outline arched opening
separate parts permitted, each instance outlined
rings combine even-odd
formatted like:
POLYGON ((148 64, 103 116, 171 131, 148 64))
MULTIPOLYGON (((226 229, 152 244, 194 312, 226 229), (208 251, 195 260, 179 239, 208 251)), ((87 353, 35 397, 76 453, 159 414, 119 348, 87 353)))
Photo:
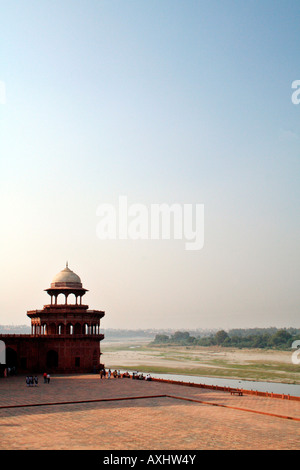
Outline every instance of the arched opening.
POLYGON ((84 325, 83 323, 82 330, 82 334, 87 335, 88 333, 88 325, 86 322, 84 325))
POLYGON ((55 335, 56 333, 56 325, 55 323, 51 323, 49 326, 48 333, 50 335, 55 335))
POLYGON ((75 367, 80 367, 80 357, 78 356, 76 357, 75 358, 75 367))
POLYGON ((92 329, 91 334, 96 335, 100 334, 99 333, 99 324, 95 323, 93 324, 92 325, 92 329))
POLYGON ((66 334, 68 335, 72 335, 73 333, 73 325, 70 323, 69 322, 66 326, 66 334))
POLYGON ((64 324, 60 323, 58 326, 58 334, 60 335, 64 335, 64 329, 65 331, 64 324))
POLYGON ((13 367, 17 368, 18 363, 18 359, 17 352, 13 349, 9 347, 7 347, 6 350, 6 367, 9 368, 13 368, 13 367))
POLYGON ((59 293, 61 294, 58 294, 57 299, 57 304, 61 305, 66 303, 65 295, 63 293, 59 293))
POLYGON ((47 353, 46 360, 46 365, 49 370, 50 368, 50 370, 58 367, 58 354, 57 352, 53 350, 49 350, 47 353))
POLYGON ((74 334, 76 335, 81 334, 81 325, 80 323, 76 323, 74 327, 74 334))
POLYGON ((41 326, 40 324, 36 324, 35 327, 35 335, 40 335, 41 333, 41 326))
POLYGON ((70 293, 68 296, 68 304, 71 305, 76 305, 77 303, 77 298, 75 294, 74 293, 70 293))

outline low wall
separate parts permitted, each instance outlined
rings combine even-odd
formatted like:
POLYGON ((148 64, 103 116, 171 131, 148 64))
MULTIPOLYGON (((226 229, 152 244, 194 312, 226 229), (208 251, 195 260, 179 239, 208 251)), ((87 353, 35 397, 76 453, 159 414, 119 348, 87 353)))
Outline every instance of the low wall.
POLYGON ((243 393, 243 395, 252 395, 256 396, 273 398, 300 401, 300 397, 291 396, 291 395, 271 393, 267 392, 263 392, 250 390, 240 389, 230 387, 199 384, 188 382, 178 381, 165 379, 155 378, 151 378, 152 381, 167 383, 173 384, 193 387, 200 388, 229 392, 234 391, 239 391, 243 393))

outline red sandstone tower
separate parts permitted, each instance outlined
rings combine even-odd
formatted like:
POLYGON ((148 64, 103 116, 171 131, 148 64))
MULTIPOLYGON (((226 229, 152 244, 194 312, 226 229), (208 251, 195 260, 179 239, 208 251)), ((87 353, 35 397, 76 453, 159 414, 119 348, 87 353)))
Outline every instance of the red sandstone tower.
POLYGON ((55 276, 50 287, 45 291, 51 296, 51 303, 44 306, 42 310, 27 311, 27 315, 31 320, 31 335, 0 335, 1 339, 5 341, 10 364, 20 370, 27 370, 39 372, 48 371, 54 373, 87 372, 97 371, 101 367, 100 360, 100 342, 105 337, 100 332, 100 320, 106 312, 95 310, 89 310, 87 305, 82 305, 82 298, 87 291, 82 285, 80 277, 72 271, 67 266, 55 276), (70 299, 74 302, 70 303, 70 299))

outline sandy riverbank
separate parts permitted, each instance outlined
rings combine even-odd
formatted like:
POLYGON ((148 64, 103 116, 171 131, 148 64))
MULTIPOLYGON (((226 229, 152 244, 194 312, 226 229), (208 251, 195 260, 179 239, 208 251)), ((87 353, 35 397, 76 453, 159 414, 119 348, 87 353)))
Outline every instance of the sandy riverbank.
POLYGON ((106 366, 113 368, 149 370, 159 372, 184 373, 232 378, 241 378, 251 380, 267 380, 290 383, 300 383, 300 373, 299 366, 292 364, 290 351, 286 351, 251 349, 240 349, 213 347, 209 348, 201 347, 155 347, 145 343, 125 343, 107 342, 102 348, 103 355, 102 359, 106 366))

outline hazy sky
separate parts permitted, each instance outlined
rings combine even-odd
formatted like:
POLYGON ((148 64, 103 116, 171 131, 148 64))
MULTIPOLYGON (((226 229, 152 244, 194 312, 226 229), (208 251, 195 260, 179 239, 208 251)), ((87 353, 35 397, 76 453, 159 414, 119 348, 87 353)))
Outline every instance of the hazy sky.
POLYGON ((292 103, 292 81, 300 79, 299 33, 300 0, 149 0, 82 0, 20 1, 0 1, 0 197, 1 223, 0 324, 29 324, 25 311, 42 307, 49 299, 44 291, 68 260, 70 268, 80 276, 87 290, 86 301, 91 308, 107 311, 102 323, 103 328, 218 328, 299 326, 299 218, 300 106, 292 103), (119 195, 126 195, 130 204, 205 204, 205 240, 203 250, 186 251, 184 240, 100 240, 95 232, 100 218, 95 214, 102 203, 117 205, 119 195))

